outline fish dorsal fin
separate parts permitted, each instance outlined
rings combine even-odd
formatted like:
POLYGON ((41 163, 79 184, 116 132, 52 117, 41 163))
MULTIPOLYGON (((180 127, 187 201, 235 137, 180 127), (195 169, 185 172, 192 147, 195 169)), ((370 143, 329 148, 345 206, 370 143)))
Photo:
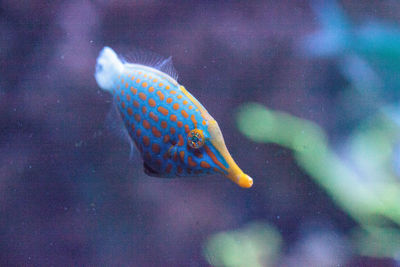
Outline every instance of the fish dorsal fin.
POLYGON ((165 59, 161 62, 160 62, 159 66, 156 66, 156 68, 163 72, 168 74, 170 76, 176 80, 178 79, 178 75, 173 65, 172 58, 171 56, 166 59, 165 59))
POLYGON ((125 63, 130 64, 139 64, 154 68, 159 70, 171 76, 174 80, 178 80, 178 75, 173 65, 172 57, 166 58, 160 55, 153 52, 146 51, 142 49, 136 49, 132 52, 128 53, 124 56, 120 55, 120 59, 125 63))

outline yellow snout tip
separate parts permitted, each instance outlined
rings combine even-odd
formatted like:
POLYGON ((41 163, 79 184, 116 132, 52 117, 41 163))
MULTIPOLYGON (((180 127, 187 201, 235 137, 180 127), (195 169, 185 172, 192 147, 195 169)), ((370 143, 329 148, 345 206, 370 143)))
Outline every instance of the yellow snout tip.
POLYGON ((236 179, 233 181, 241 187, 244 188, 248 188, 252 187, 253 183, 253 179, 249 176, 246 174, 242 173, 242 174, 236 176, 236 179))

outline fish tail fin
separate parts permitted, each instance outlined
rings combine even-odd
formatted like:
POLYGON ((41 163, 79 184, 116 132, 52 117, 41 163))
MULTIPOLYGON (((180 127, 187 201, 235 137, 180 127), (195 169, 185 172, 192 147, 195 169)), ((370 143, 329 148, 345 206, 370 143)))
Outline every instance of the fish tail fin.
POLYGON ((103 89, 108 91, 113 88, 114 82, 115 77, 121 74, 123 70, 124 66, 123 62, 119 59, 116 53, 109 47, 104 47, 101 51, 97 59, 95 74, 95 78, 99 86, 103 89))

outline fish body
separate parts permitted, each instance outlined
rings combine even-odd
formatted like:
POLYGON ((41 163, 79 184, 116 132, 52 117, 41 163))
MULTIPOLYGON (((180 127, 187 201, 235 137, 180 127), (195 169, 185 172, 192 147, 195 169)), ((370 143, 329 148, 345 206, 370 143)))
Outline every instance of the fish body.
MULTIPOLYGON (((100 87, 112 93, 121 116, 130 137, 140 152, 144 162, 144 171, 149 175, 159 177, 197 176, 218 173, 226 176, 242 187, 252 187, 252 178, 242 172, 230 155, 225 145, 221 132, 217 123, 207 111, 187 90, 168 74, 154 67, 138 64, 123 62, 110 47, 106 47, 101 51, 97 61, 95 77, 100 87)), ((167 59, 163 64, 170 64, 167 59)))

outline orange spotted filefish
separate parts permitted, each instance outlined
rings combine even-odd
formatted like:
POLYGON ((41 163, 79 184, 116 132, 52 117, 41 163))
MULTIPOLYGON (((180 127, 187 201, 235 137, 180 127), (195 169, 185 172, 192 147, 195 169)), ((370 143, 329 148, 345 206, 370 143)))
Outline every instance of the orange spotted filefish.
POLYGON ((130 137, 140 152, 143 159, 144 170, 147 175, 158 177, 172 177, 197 176, 218 173, 227 177, 240 186, 247 188, 251 187, 253 183, 252 178, 243 172, 234 161, 227 149, 218 124, 202 105, 174 78, 173 71, 169 73, 163 71, 168 64, 172 70, 172 63, 169 58, 152 66, 127 62, 121 58, 109 47, 104 47, 97 59, 95 77, 98 84, 101 88, 112 93, 123 122, 130 137))

